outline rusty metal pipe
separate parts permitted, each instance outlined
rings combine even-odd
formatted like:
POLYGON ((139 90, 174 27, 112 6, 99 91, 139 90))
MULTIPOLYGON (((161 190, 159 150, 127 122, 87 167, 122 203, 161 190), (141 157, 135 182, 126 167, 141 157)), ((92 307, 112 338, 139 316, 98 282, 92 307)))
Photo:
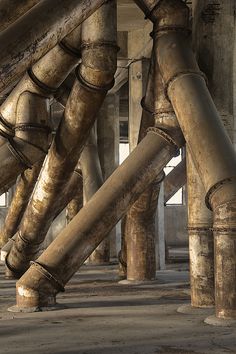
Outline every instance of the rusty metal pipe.
POLYGON ((28 71, 0 107, 0 145, 5 143, 5 138, 10 138, 15 135, 14 129, 16 118, 16 112, 18 99, 21 93, 27 91, 44 96, 45 97, 50 98, 57 94, 57 90, 58 88, 78 62, 81 57, 80 49, 81 41, 81 27, 79 26, 68 35, 58 44, 46 54, 36 63, 28 71))
POLYGON ((28 168, 32 168, 35 163, 40 160, 46 155, 49 143, 49 135, 50 129, 48 125, 49 111, 49 105, 48 100, 43 97, 25 91, 19 98, 16 112, 17 118, 15 129, 15 137, 11 139, 8 139, 7 143, 0 148, 1 167, 0 178, 0 193, 10 181, 15 179, 21 172, 28 168))
POLYGON ((41 1, 42 0, 20 0, 22 1, 16 0, 1 0, 0 5, 0 32, 7 28, 7 27, 13 23, 23 15, 35 5, 41 1))
POLYGON ((54 305, 56 295, 59 291, 63 291, 64 286, 71 277, 114 226, 143 191, 147 185, 151 183, 156 177, 157 171, 161 171, 166 164, 176 152, 176 144, 172 141, 168 140, 167 136, 160 135, 160 129, 153 128, 123 163, 106 181, 103 185, 63 231, 58 236, 42 255, 32 264, 30 268, 17 283, 17 307, 23 310, 26 309, 37 310, 46 306, 54 305))
POLYGON ((216 316, 220 318, 236 318, 236 298, 235 285, 236 281, 235 250, 234 246, 236 234, 236 188, 235 184, 236 170, 236 157, 235 152, 207 88, 204 76, 199 69, 189 43, 188 22, 189 16, 187 7, 181 0, 162 0, 157 7, 156 18, 159 24, 159 28, 157 32, 158 61, 168 96, 172 104, 183 132, 206 192, 206 204, 214 211, 214 221, 213 226, 215 242, 215 288, 216 316), (160 28, 163 23, 164 28, 160 28))
MULTIPOLYGON (((97 140, 97 125, 95 124, 91 131, 88 139, 81 154, 80 161, 83 178, 84 198, 84 204, 86 204, 96 192, 103 184, 103 179, 100 161, 98 153, 97 140)), ((105 239, 94 251, 89 258, 89 264, 100 264, 109 263, 110 254, 109 253, 109 239, 105 239)))
POLYGON ((112 0, 106 3, 84 22, 82 26, 82 62, 77 71, 77 78, 67 103, 64 115, 48 154, 41 175, 22 220, 17 239, 6 259, 7 265, 10 270, 18 276, 23 273, 29 267, 29 263, 36 255, 39 245, 43 241, 50 224, 53 220, 57 203, 63 202, 63 190, 77 163, 80 154, 96 118, 96 115, 105 97, 107 92, 113 84, 113 78, 116 68, 117 53, 116 38, 116 2, 112 0))
POLYGON ((17 21, 14 25, 8 28, 0 34, 0 45, 1 49, 0 60, 0 93, 14 81, 29 67, 44 55, 69 33, 103 4, 107 0, 94 0, 88 3, 87 0, 56 0, 43 0, 33 7, 31 11, 17 21))
POLYGON ((39 161, 30 169, 25 170, 21 175, 19 180, 17 184, 15 192, 9 208, 8 209, 3 228, 0 234, 0 248, 4 246, 5 243, 7 243, 9 238, 13 237, 16 232, 26 208, 36 182, 44 160, 39 161))
POLYGON ((205 197, 206 193, 194 164, 194 162, 190 154, 187 149, 187 170, 188 220, 189 247, 191 296, 191 305, 198 308, 213 307, 215 302, 214 289, 214 244, 212 227, 213 223, 213 216, 211 211, 205 206, 205 197))
POLYGON ((165 177, 164 182, 164 203, 166 204, 171 197, 182 187, 186 184, 187 179, 186 166, 186 157, 165 177))

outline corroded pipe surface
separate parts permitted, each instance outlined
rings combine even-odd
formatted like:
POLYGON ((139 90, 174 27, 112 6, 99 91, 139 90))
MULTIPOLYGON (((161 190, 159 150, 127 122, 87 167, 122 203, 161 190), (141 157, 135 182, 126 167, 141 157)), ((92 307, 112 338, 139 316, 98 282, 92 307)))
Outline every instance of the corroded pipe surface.
POLYGON ((186 184, 187 179, 186 166, 186 160, 185 158, 165 177, 164 182, 164 203, 166 204, 171 197, 182 187, 186 184))
MULTIPOLYGON (((103 179, 100 161, 98 153, 97 140, 97 135, 96 131, 98 126, 95 124, 91 131, 88 139, 81 154, 80 161, 83 178, 84 198, 85 205, 103 184, 103 179)), ((94 251, 89 258, 89 264, 101 264, 108 263, 110 258, 109 251, 109 239, 105 239, 94 251)))
POLYGON ((42 0, 40 3, 34 6, 31 11, 17 21, 14 25, 10 27, 0 34, 0 45, 1 49, 0 60, 0 92, 4 90, 7 86, 17 79, 23 72, 52 48, 64 37, 89 16, 105 2, 105 0, 94 0, 88 3, 88 0, 42 0))
POLYGON ((83 208, 71 222, 58 236, 42 255, 36 261, 17 283, 17 305, 21 308, 25 308, 30 307, 36 309, 45 306, 49 306, 55 304, 55 297, 58 292, 63 290, 64 286, 71 277, 114 226, 143 191, 147 185, 151 183, 157 175, 157 171, 161 171, 166 164, 176 152, 176 146, 174 142, 169 141, 154 128, 152 129, 131 154, 116 171, 112 174, 98 191, 83 208))
POLYGON ((23 15, 35 5, 41 1, 39 0, 9 0, 1 0, 0 5, 0 32, 7 28, 10 25, 23 15))
POLYGON ((191 305, 194 307, 199 307, 201 308, 214 306, 215 301, 214 297, 214 244, 212 227, 213 221, 213 216, 211 211, 205 206, 205 195, 206 193, 192 159, 189 153, 187 153, 187 177, 188 181, 187 185, 188 195, 188 222, 189 244, 190 272, 191 294, 191 305))
POLYGON ((39 161, 30 169, 25 170, 21 175, 16 187, 16 189, 5 219, 4 226, 0 234, 0 247, 2 247, 16 232, 21 220, 36 182, 44 160, 39 161))
POLYGON ((22 220, 18 236, 6 260, 9 268, 18 275, 23 273, 29 266, 29 262, 33 259, 37 253, 39 245, 44 239, 47 231, 54 217, 57 204, 63 203, 63 190, 76 165, 83 147, 88 137, 90 130, 94 124, 97 113, 109 89, 113 84, 113 78, 116 68, 117 53, 116 38, 116 2, 112 0, 105 4, 84 22, 82 28, 82 62, 77 71, 77 78, 67 103, 64 115, 48 154, 41 175, 22 220))
POLYGON ((236 188, 235 184, 236 172, 236 154, 207 88, 204 76, 199 69, 189 43, 188 32, 188 8, 181 0, 164 0, 159 3, 156 19, 159 24, 164 24, 164 31, 159 26, 157 43, 158 51, 158 61, 168 96, 173 106, 190 151, 201 179, 207 192, 206 199, 207 204, 214 212, 214 221, 213 226, 215 241, 215 286, 216 316, 222 318, 236 318, 236 293, 235 289, 236 277, 236 261, 234 244, 236 235, 236 217, 235 213, 236 207, 236 188))

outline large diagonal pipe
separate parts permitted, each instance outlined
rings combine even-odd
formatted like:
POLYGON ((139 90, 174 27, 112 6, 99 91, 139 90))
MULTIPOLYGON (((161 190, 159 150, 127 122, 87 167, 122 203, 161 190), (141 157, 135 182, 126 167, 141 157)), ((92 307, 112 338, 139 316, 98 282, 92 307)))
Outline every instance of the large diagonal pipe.
MULTIPOLYGON (((236 173, 236 157, 235 152, 207 88, 204 76, 199 69, 189 43, 188 18, 188 7, 180 0, 164 0, 159 2, 150 15, 151 20, 158 21, 160 26, 164 26, 163 31, 159 28, 157 41, 158 53, 158 60, 168 96, 174 108, 187 143, 206 191, 206 204, 213 210, 214 216, 213 228, 215 241, 215 290, 216 316, 220 318, 236 318, 236 293, 235 289, 236 277, 236 256, 235 252, 236 224, 236 187, 235 183, 236 173)), ((148 1, 139 1, 148 5, 148 1)))
POLYGON ((29 266, 29 262, 34 259, 40 243, 43 241, 47 231, 54 217, 55 209, 55 205, 63 202, 63 190, 75 167, 82 149, 88 137, 90 131, 96 119, 96 114, 100 107, 105 97, 107 92, 113 84, 113 79, 116 68, 117 54, 116 37, 117 33, 116 26, 116 1, 111 0, 106 3, 84 22, 82 28, 82 62, 77 71, 77 78, 66 106, 65 113, 48 154, 41 175, 25 213, 19 231, 18 236, 6 260, 8 268, 17 276, 23 273, 29 266))
POLYGON ((0 45, 1 49, 0 60, 0 93, 14 81, 29 67, 56 45, 64 37, 69 33, 103 4, 107 0, 94 0, 89 2, 86 0, 42 0, 40 3, 34 6, 31 11, 17 21, 14 25, 10 27, 0 34, 0 45))
POLYGON ((0 32, 7 28, 10 25, 23 15, 35 5, 41 1, 39 0, 20 0, 22 1, 16 0, 1 0, 0 5, 0 32))
POLYGON ((76 271, 106 236, 150 183, 154 181, 157 176, 172 157, 176 155, 179 147, 183 146, 184 140, 175 117, 170 109, 170 105, 165 96, 161 85, 160 74, 156 78, 159 82, 159 106, 161 110, 158 113, 159 118, 166 118, 170 126, 164 130, 158 127, 150 128, 149 132, 122 165, 111 175, 97 192, 76 216, 68 226, 64 229, 47 249, 36 261, 17 283, 17 309, 37 310, 45 306, 55 305, 56 293, 63 291, 64 286, 76 271))

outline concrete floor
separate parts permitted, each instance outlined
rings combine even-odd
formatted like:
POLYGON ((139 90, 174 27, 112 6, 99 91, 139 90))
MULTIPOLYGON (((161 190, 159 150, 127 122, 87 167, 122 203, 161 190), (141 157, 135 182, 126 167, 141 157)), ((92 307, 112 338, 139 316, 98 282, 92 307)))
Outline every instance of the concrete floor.
POLYGON ((54 311, 29 314, 15 314, 7 312, 7 308, 14 304, 15 281, 6 281, 3 277, 4 268, 0 267, 0 353, 24 354, 51 353, 60 354, 64 353, 93 354, 149 354, 164 353, 175 354, 212 353, 216 354, 229 353, 236 353, 236 329, 209 326, 203 323, 204 315, 184 315, 176 312, 177 308, 189 300, 189 290, 188 273, 181 264, 176 265, 172 264, 168 270, 157 272, 158 281, 152 284, 135 286, 119 285, 116 280, 116 266, 102 267, 85 266, 74 277, 66 288, 66 292, 58 296, 58 302, 67 308, 54 311))

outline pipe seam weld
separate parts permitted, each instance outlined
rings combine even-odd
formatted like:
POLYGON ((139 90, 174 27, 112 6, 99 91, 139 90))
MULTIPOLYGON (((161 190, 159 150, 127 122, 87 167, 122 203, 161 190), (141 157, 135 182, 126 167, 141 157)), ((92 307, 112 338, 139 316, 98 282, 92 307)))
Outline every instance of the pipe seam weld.
POLYGON ((79 59, 81 58, 81 50, 78 49, 74 47, 67 43, 65 39, 62 40, 62 41, 58 43, 59 47, 65 52, 70 55, 79 59))
POLYGON ((6 266, 15 276, 20 278, 22 275, 22 271, 16 269, 11 266, 8 262, 8 258, 9 252, 6 256, 4 261, 6 266))
POLYGON ((21 124, 17 124, 14 128, 15 131, 44 131, 48 134, 51 133, 52 130, 51 127, 42 125, 40 124, 34 123, 30 124, 20 123, 21 124))
POLYGON ((216 193, 223 185, 229 183, 227 182, 231 182, 236 179, 236 176, 234 176, 222 180, 217 183, 210 188, 206 194, 205 199, 205 203, 208 209, 212 211, 213 210, 211 204, 211 199, 214 193, 216 193))
POLYGON ((187 36, 190 36, 192 32, 192 30, 183 26, 176 26, 172 25, 174 26, 162 26, 155 29, 150 33, 150 36, 155 39, 156 39, 163 35, 163 32, 179 32, 187 34, 187 36))
POLYGON ((50 282, 53 281, 58 291, 62 292, 66 291, 65 290, 64 286, 60 280, 59 280, 44 267, 43 265, 36 261, 30 261, 30 265, 34 267, 35 267, 36 271, 37 271, 49 280, 50 282))
POLYGON ((143 110, 151 114, 152 115, 154 115, 154 113, 155 112, 151 111, 152 110, 148 108, 145 102, 146 96, 144 96, 141 100, 141 102, 140 103, 143 110))
POLYGON ((190 226, 186 228, 188 229, 186 230, 190 231, 205 232, 212 231, 212 228, 210 227, 192 227, 190 226))
POLYGON ((115 81, 114 77, 111 82, 103 86, 97 86, 90 83, 83 78, 79 71, 80 65, 76 68, 75 72, 76 78, 79 82, 81 86, 88 90, 90 90, 94 92, 103 92, 105 93, 111 89, 114 85, 115 81))
POLYGON ((180 152, 179 151, 180 147, 181 148, 172 137, 161 129, 156 127, 151 127, 147 129, 147 133, 153 133, 160 136, 171 145, 175 147, 176 149, 176 155, 174 156, 178 156, 180 152))
POLYGON ((32 82, 41 90, 44 95, 48 98, 48 95, 53 95, 57 92, 58 88, 53 88, 45 84, 37 78, 35 74, 34 75, 33 70, 31 67, 27 72, 32 82))
POLYGON ((120 50, 120 49, 119 45, 118 47, 116 42, 109 41, 105 41, 89 42, 84 42, 86 41, 82 42, 80 47, 81 51, 91 49, 102 48, 106 47, 115 48, 117 52, 120 50))
MULTIPOLYGON (((213 231, 214 233, 217 232, 224 233, 224 232, 228 233, 231 232, 235 233, 236 232, 236 228, 234 227, 214 227, 209 230, 213 231)), ((230 235, 233 237, 235 237, 235 235, 230 235)))
POLYGON ((183 70, 185 71, 181 71, 172 76, 164 85, 164 90, 166 98, 170 101, 168 92, 171 87, 172 84, 178 79, 184 76, 193 75, 203 78, 206 84, 207 85, 208 85, 208 81, 206 76, 203 72, 199 71, 191 70, 183 70))
POLYGON ((12 154, 24 167, 24 168, 31 169, 33 165, 28 159, 22 152, 18 150, 13 140, 11 139, 9 139, 7 145, 8 148, 12 154))

